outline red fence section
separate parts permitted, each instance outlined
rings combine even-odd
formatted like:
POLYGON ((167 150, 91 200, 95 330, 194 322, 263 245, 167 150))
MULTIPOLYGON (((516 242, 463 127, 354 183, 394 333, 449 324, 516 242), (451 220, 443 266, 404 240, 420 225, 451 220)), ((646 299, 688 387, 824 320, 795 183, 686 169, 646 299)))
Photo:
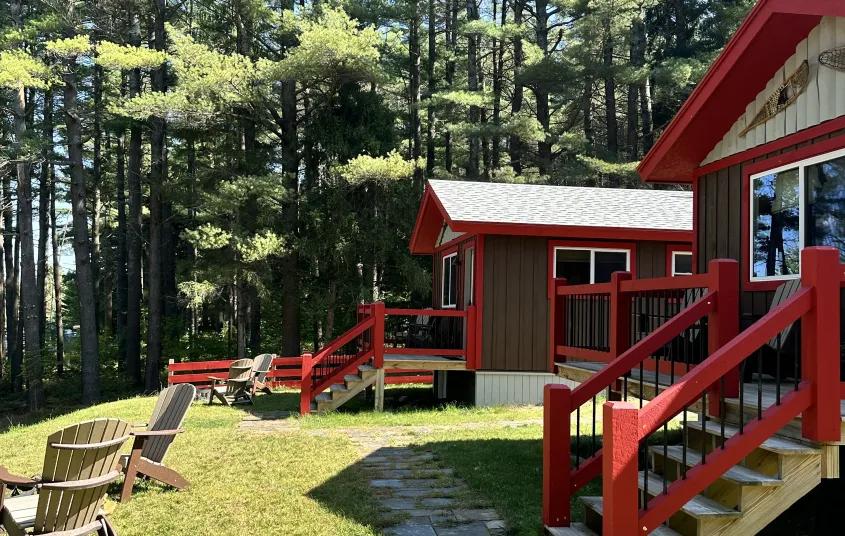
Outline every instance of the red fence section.
MULTIPOLYGON (((193 362, 183 362, 177 363, 170 359, 168 366, 168 385, 183 383, 190 383, 201 388, 210 386, 209 376, 219 376, 227 374, 229 365, 236 360, 224 360, 193 362)), ((272 370, 268 373, 269 385, 273 387, 300 388, 301 378, 302 359, 298 357, 285 358, 277 357, 272 361, 272 370)), ((387 369, 386 374, 386 384, 429 384, 433 382, 433 376, 431 371, 423 370, 399 370, 387 369)))

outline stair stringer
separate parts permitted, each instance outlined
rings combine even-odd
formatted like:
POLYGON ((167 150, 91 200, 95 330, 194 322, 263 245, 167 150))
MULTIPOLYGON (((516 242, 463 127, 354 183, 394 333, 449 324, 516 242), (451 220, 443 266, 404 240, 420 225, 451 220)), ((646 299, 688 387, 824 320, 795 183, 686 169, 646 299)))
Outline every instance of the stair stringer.
POLYGON ((341 396, 337 397, 333 397, 331 393, 331 386, 315 398, 316 402, 316 408, 312 408, 312 413, 324 414, 335 410, 353 398, 362 391, 368 387, 374 384, 377 379, 377 369, 369 365, 359 365, 358 380, 350 378, 350 375, 345 376, 343 383, 332 384, 335 385, 344 385, 347 391, 341 396), (325 400, 324 394, 330 399, 325 400))

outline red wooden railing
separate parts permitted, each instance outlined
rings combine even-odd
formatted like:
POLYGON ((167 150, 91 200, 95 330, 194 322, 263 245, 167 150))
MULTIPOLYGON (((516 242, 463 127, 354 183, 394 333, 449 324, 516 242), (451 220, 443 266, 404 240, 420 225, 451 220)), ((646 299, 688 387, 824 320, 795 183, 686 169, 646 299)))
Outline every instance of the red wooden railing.
MULTIPOLYGON (((603 487, 603 535, 624 536, 648 534, 794 418, 802 414, 803 438, 814 441, 837 441, 841 440, 839 392, 839 285, 840 281, 839 249, 827 247, 813 247, 802 250, 802 288, 742 333, 738 335, 738 265, 733 261, 712 261, 708 275, 709 293, 615 359, 600 372, 571 392, 564 386, 546 386, 543 521, 552 528, 570 525, 570 495, 601 472, 603 487), (706 428, 708 414, 720 417, 721 424, 727 419, 725 397, 739 397, 741 407, 743 398, 738 369, 762 347, 799 319, 801 323, 801 378, 782 395, 778 386, 777 402, 765 409, 759 401, 756 418, 747 423, 740 416, 739 433, 726 439, 722 426, 722 445, 672 483, 663 482, 663 491, 653 490, 655 498, 650 500, 646 489, 644 505, 638 502, 638 454, 648 436, 679 416, 699 400, 705 417, 702 423, 706 428), (704 314, 710 315, 709 356, 642 407, 619 401, 608 401, 603 408, 603 449, 576 471, 570 470, 570 414, 592 393, 601 392, 694 320, 704 314)), ((651 285, 665 285, 653 279, 651 285)))
MULTIPOLYGON (((189 383, 201 388, 209 388, 211 383, 209 377, 226 375, 230 366, 235 359, 193 362, 176 362, 171 360, 168 366, 168 385, 183 383, 189 383)), ((301 385, 302 373, 302 360, 299 356, 291 358, 275 358, 273 362, 273 369, 268 373, 269 387, 283 387, 299 389, 301 385)), ((386 369, 385 383, 392 385, 415 384, 429 384, 433 382, 432 370, 412 369, 386 369)))
MULTIPOLYGON (((467 359, 467 368, 476 360, 475 337, 465 337, 466 333, 475 334, 476 311, 474 306, 470 306, 465 310, 387 309, 383 303, 358 305, 357 313, 358 323, 352 328, 314 355, 306 354, 302 357, 301 413, 310 412, 311 403, 317 395, 335 383, 342 383, 343 376, 356 372, 360 365, 372 360, 372 365, 378 369, 384 368, 384 354, 439 356, 467 359), (412 336, 414 323, 411 318, 422 316, 439 319, 440 326, 432 324, 432 329, 421 329, 424 333, 412 336), (402 319, 398 324, 396 318, 402 319)), ((415 380, 422 371, 414 370, 386 370, 385 383, 408 383, 415 380)))

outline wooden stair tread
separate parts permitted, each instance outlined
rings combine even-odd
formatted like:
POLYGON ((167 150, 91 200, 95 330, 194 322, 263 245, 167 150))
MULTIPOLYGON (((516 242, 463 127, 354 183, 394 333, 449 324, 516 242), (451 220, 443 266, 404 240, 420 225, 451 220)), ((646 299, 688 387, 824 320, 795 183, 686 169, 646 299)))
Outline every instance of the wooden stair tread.
POLYGON ((349 382, 355 382, 362 381, 362 379, 359 375, 355 374, 348 374, 344 376, 344 381, 349 382))
MULTIPOLYGON (((580 496, 579 498, 586 506, 600 515, 603 515, 603 497, 580 496)), ((649 534, 659 536, 680 536, 680 534, 665 525, 661 525, 649 534)), ((583 526, 586 532, 561 533, 565 535, 571 534, 592 536, 595 532, 580 523, 573 523, 571 527, 578 525, 583 526)), ((561 530, 559 528, 555 530, 561 530)))
MULTIPOLYGON (((680 509, 686 514, 697 519, 714 517, 718 518, 735 517, 741 517, 743 513, 733 509, 728 508, 713 500, 698 494, 680 509)), ((649 495, 655 496, 662 493, 663 489, 663 482, 662 477, 649 473, 648 483, 649 485, 649 495)), ((645 484, 645 477, 644 472, 639 472, 638 479, 640 489, 643 489, 645 484)))
POLYGON ((318 403, 321 402, 332 402, 332 398, 330 394, 326 393, 320 393, 314 398, 318 403))
POLYGON ((348 391, 348 390, 345 385, 341 384, 332 384, 329 389, 333 392, 337 391, 338 392, 344 392, 348 391))
POLYGON ((361 364, 363 365, 359 365, 358 370, 362 372, 374 372, 378 370, 378 369, 371 365, 367 364, 361 364))
MULTIPOLYGON (((736 465, 723 474, 721 477, 736 484, 747 486, 779 486, 783 484, 783 481, 777 478, 767 476, 742 466, 736 465)), ((683 446, 668 446, 667 453, 668 458, 679 463, 683 463, 683 446)), ((687 448, 686 463, 690 468, 701 463, 701 454, 699 451, 687 448)), ((650 450, 659 455, 663 455, 663 446, 652 446, 650 450)))
MULTIPOLYGON (((821 450, 802 443, 777 436, 773 436, 766 440, 758 447, 775 453, 782 454, 815 455, 821 454, 821 450)), ((714 421, 708 421, 707 433, 717 435, 721 434, 721 423, 714 421)), ((731 437, 739 433, 739 427, 725 423, 725 437, 731 437)), ((689 421, 686 426, 698 430, 702 430, 702 426, 700 421, 689 421)))
MULTIPOLYGON (((570 527, 558 527, 554 528, 550 527, 545 527, 548 534, 552 536, 600 536, 582 523, 572 523, 570 527)), ((662 525, 650 533, 653 536, 681 536, 677 532, 668 527, 662 525)))

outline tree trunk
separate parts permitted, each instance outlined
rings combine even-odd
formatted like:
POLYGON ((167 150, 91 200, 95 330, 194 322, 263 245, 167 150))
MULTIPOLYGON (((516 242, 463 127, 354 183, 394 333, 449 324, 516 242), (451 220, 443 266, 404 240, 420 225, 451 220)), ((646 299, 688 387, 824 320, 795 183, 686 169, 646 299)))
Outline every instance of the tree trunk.
MULTIPOLYGON (((151 162, 149 208, 149 275, 147 351, 145 383, 145 391, 151 393, 158 390, 160 383, 159 374, 162 346, 162 327, 164 300, 163 287, 163 234, 164 230, 163 207, 163 190, 167 177, 167 160, 166 123, 164 117, 152 116, 149 122, 151 133, 151 162)), ((165 0, 154 0, 155 17, 154 24, 154 49, 161 51, 165 51, 165 27, 166 5, 165 0)), ((164 63, 153 72, 152 90, 163 94, 166 89, 166 65, 164 63)))
MULTIPOLYGON (((288 193, 283 205, 282 213, 285 236, 288 240, 293 240, 298 233, 298 162, 296 118, 297 111, 296 98, 296 86, 294 81, 284 81, 281 88, 282 96, 282 154, 284 177, 284 187, 288 193)), ((300 280, 298 251, 293 247, 284 254, 281 262, 283 295, 282 302, 283 312, 282 355, 288 357, 301 356, 300 301, 300 280)))
POLYGON ((654 144, 654 136, 652 119, 651 81, 650 77, 646 77, 645 82, 640 89, 640 103, 642 122, 643 154, 647 154, 654 144))
POLYGON ((56 329, 56 357, 57 375, 62 376, 64 368, 64 340, 63 323, 62 300, 62 285, 60 259, 60 246, 58 241, 57 222, 55 206, 56 196, 56 188, 55 175, 52 175, 50 187, 50 223, 52 249, 54 302, 56 329))
MULTIPOLYGON (((125 191, 126 181, 125 159, 126 155, 126 132, 122 126, 118 132, 117 143, 116 168, 115 179, 116 183, 117 223, 116 238, 117 246, 115 277, 117 289, 116 296, 116 331, 118 350, 118 361, 121 371, 126 372, 126 350, 127 292, 128 288, 127 269, 127 228, 126 195, 125 191)), ((125 87, 126 79, 124 75, 121 85, 121 94, 125 97, 125 87)))
MULTIPOLYGON (((627 120, 627 141, 629 153, 629 160, 634 161, 638 159, 639 109, 639 100, 644 84, 639 81, 628 85, 627 120)), ((631 24, 630 63, 634 69, 641 70, 645 64, 645 25, 640 15, 633 19, 631 24)))
POLYGON ((583 104, 582 102, 583 122, 583 127, 585 139, 587 143, 587 153, 590 154, 595 143, 595 134, 592 122, 592 114, 593 86, 594 82, 592 78, 588 76, 585 80, 584 87, 583 104))
MULTIPOLYGON (((468 92, 479 92, 478 59, 478 34, 467 34, 467 56, 468 92)), ((469 151, 466 169, 466 177, 471 180, 477 180, 479 176, 479 160, 481 148, 481 142, 477 133, 470 132, 468 136, 469 140, 469 151)), ((480 106, 471 105, 469 109, 469 129, 475 129, 479 127, 481 116, 480 106)), ((467 20, 471 22, 479 19, 476 0, 467 0, 467 20)))
POLYGON ((251 351, 256 354, 261 350, 261 307, 260 298, 256 290, 252 289, 250 293, 249 335, 249 347, 251 351))
POLYGON ((605 94, 606 129, 607 139, 607 150, 614 159, 618 154, 618 125, 616 111, 615 80, 613 70, 613 39, 610 26, 610 20, 605 21, 605 33, 603 47, 603 61, 605 72, 604 78, 605 94))
POLYGON ((19 345, 18 334, 18 319, 19 299, 17 275, 17 266, 15 258, 16 230, 13 224, 13 218, 11 184, 10 174, 3 177, 4 219, 5 235, 7 239, 4 241, 6 317, 8 355, 11 363, 11 379, 14 392, 21 392, 23 388, 23 360, 19 345))
MULTIPOLYGON (((459 0, 447 0, 446 13, 446 41, 447 49, 454 52, 457 46, 459 0)), ((444 136, 444 166, 447 172, 451 173, 453 168, 453 140, 451 131, 447 129, 444 136)), ((453 90, 456 65, 454 54, 450 54, 446 64, 446 83, 449 90, 453 90)))
MULTIPOLYGON (((501 164, 501 137, 500 133, 501 121, 501 109, 502 87, 504 62, 505 42, 504 38, 500 40, 493 38, 493 89, 494 97, 493 112, 494 134, 492 140, 492 166, 494 170, 499 168, 501 164)), ((507 19, 507 0, 502 0, 500 26, 504 29, 507 19)), ((494 21, 496 16, 495 9, 497 4, 494 0, 494 21)))
MULTIPOLYGON (((545 139, 538 142, 538 170, 542 175, 549 174, 551 165, 550 120, 549 95, 545 89, 535 88, 536 108, 536 117, 543 129, 545 139)), ((535 32, 537 44, 545 59, 549 54, 548 45, 548 23, 549 19, 548 10, 548 0, 535 0, 536 24, 535 32)))
POLYGON ((64 111, 66 119, 66 130, 71 186, 71 201, 77 288, 80 314, 82 357, 82 404, 95 404, 99 399, 100 393, 99 347, 98 341, 93 273, 90 256, 91 248, 88 232, 88 216, 86 208, 87 195, 83 162, 82 129, 77 102, 77 67, 75 57, 64 61, 64 111))
MULTIPOLYGON (((522 40, 517 31, 513 41, 514 83, 511 107, 511 113, 512 117, 517 117, 522 109, 524 90, 522 85, 518 82, 517 78, 524 61, 522 40)), ((509 141, 509 155, 512 168, 515 174, 520 175, 522 172, 522 158, 523 152, 521 139, 516 135, 511 135, 509 141)), ((513 8, 514 14, 514 25, 518 27, 522 24, 523 7, 522 0, 515 0, 513 8)))
POLYGON ((436 115, 432 100, 436 91, 435 67, 436 57, 436 4, 435 0, 428 0, 428 61, 427 65, 428 87, 427 128, 426 171, 427 178, 432 178, 435 165, 435 153, 436 115))
POLYGON ((41 169, 41 175, 39 185, 39 205, 38 209, 39 223, 39 232, 37 266, 38 317, 39 321, 39 340, 44 341, 45 336, 47 316, 45 295, 46 291, 46 256, 49 227, 49 206, 50 186, 53 180, 52 175, 54 171, 52 162, 53 148, 53 94, 51 90, 46 90, 44 96, 43 121, 42 128, 45 145, 43 153, 44 159, 41 169))
POLYGON ((325 340, 329 341, 333 340, 333 338, 337 300, 337 295, 338 285, 337 280, 332 277, 329 282, 328 289, 326 323, 324 332, 325 336, 325 340))
MULTIPOLYGON (((410 23, 409 42, 410 70, 410 124, 412 136, 412 161, 417 162, 421 156, 421 120, 420 116, 421 86, 420 33, 420 19, 419 0, 412 0, 412 15, 410 23)), ((414 167, 414 180, 420 191, 422 186, 422 169, 414 167)))
MULTIPOLYGON (((142 141, 142 128, 139 122, 133 121, 130 126, 128 173, 127 275, 126 340, 126 374, 134 386, 142 385, 141 350, 141 311, 142 289, 142 250, 143 246, 142 227, 142 202, 141 169, 143 156, 142 141)), ((130 22, 129 44, 138 48, 141 44, 140 17, 136 14, 132 14, 130 22)), ((132 69, 129 76, 129 97, 135 97, 141 95, 141 69, 132 69)))
MULTIPOLYGON (((0 379, 6 378, 6 362, 8 357, 6 343, 6 291, 5 262, 0 262, 0 294, 0 379)), ((5 254, 6 246, 5 234, 6 228, 5 215, 6 209, 0 209, 0 248, 5 254)), ((0 179, 0 186, 5 186, 8 180, 8 176, 11 170, 2 172, 2 179, 0 179)), ((5 199, 4 191, 0 191, 0 201, 5 199)), ((13 375, 10 379, 14 378, 13 375)))
POLYGON ((97 326, 97 331, 100 332, 101 294, 101 273, 100 262, 101 250, 102 204, 101 193, 102 171, 102 135, 101 128, 103 69, 100 65, 96 65, 94 69, 93 157, 92 168, 92 212, 91 235, 92 239, 91 246, 91 264, 93 276, 97 326))

